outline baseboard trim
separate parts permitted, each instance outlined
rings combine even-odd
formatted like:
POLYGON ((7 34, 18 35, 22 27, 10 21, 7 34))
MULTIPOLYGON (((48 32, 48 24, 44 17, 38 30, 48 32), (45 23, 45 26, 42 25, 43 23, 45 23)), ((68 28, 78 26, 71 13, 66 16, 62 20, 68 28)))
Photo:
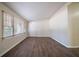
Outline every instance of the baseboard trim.
POLYGON ((69 46, 64 44, 59 41, 54 39, 55 38, 49 37, 53 39, 62 45, 67 48, 71 47, 69 46))
POLYGON ((79 48, 79 46, 68 46, 68 48, 79 48))
POLYGON ((37 37, 44 38, 51 38, 49 37, 45 36, 47 37, 39 36, 30 36, 27 38, 31 37, 32 39, 32 37, 39 38, 37 37))
MULTIPOLYGON (((8 49, 1 54, 0 55, 1 56, 3 56, 5 54, 17 45, 22 42, 25 38, 23 40, 19 41, 8 49)), ((27 36, 26 38, 28 38, 27 36)))
POLYGON ((50 37, 48 36, 27 36, 30 37, 50 37))
MULTIPOLYGON (((69 44, 69 46, 62 43, 54 39, 55 41, 56 41, 67 48, 79 48, 79 46, 70 46, 69 44)), ((54 38, 50 37, 51 38, 53 39, 54 38)))

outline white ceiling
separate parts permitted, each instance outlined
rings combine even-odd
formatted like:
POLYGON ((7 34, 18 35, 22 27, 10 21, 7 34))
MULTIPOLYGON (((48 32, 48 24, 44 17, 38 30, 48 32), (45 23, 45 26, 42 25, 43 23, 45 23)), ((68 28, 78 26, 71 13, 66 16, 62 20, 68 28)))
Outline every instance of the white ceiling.
POLYGON ((8 5, 7 6, 15 11, 20 15, 28 20, 28 21, 41 20, 49 19, 59 8, 65 4, 64 2, 5 2, 4 4, 8 5))

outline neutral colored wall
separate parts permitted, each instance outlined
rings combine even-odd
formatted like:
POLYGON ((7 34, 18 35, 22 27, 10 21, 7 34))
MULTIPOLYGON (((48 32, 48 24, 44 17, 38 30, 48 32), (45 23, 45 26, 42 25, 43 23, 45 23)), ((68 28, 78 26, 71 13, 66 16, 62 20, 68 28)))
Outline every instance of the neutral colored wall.
POLYGON ((33 21, 29 23, 29 36, 42 37, 49 37, 49 20, 41 20, 39 21, 33 21))
POLYGON ((77 2, 73 3, 71 3, 68 7, 68 11, 69 19, 69 23, 71 35, 71 46, 74 47, 79 47, 79 3, 77 2))
POLYGON ((66 4, 65 6, 64 6, 57 11, 51 18, 49 24, 50 22, 50 37, 54 39, 62 44, 67 47, 69 46, 70 41, 69 37, 69 33, 68 20, 68 12, 66 4))
POLYGON ((0 40, 1 42, 2 34, 2 16, 1 18, 2 14, 0 9, 0 40))
POLYGON ((26 33, 21 34, 10 37, 2 39, 1 40, 2 34, 2 18, 1 11, 0 12, 0 56, 1 56, 9 50, 15 46, 23 40, 28 36, 28 22, 24 19, 21 17, 16 13, 1 3, 0 4, 0 10, 3 10, 6 12, 7 12, 21 19, 23 19, 23 20, 25 23, 26 33))
POLYGON ((1 54, 2 46, 2 19, 1 15, 2 15, 0 10, 0 52, 1 54))

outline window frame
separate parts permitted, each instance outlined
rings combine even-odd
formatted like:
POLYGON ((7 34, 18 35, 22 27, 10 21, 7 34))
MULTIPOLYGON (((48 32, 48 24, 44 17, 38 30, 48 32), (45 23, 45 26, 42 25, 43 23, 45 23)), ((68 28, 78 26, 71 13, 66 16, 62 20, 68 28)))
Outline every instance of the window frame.
MULTIPOLYGON (((9 37, 15 36, 23 33, 26 33, 26 31, 23 31, 21 33, 15 34, 15 30, 14 23, 16 17, 17 19, 17 17, 9 13, 4 11, 3 9, 2 11, 2 39, 9 37), (4 12, 10 14, 12 17, 12 22, 11 20, 12 26, 12 35, 4 37, 4 12)), ((23 21, 23 26, 25 27, 25 23, 23 19, 21 19, 18 17, 19 20, 23 21)), ((25 30, 25 28, 23 29, 25 30)))
MULTIPOLYGON (((14 19, 14 16, 9 13, 6 12, 2 10, 2 36, 3 38, 10 37, 14 35, 14 31, 13 33, 14 29, 13 27, 14 27, 13 21, 14 21, 13 17, 14 19), (12 31, 12 35, 11 35, 4 37, 4 26, 5 28, 4 21, 5 21, 4 18, 4 13, 6 13, 10 15, 11 16, 12 16, 11 23, 12 31)), ((9 27, 10 27, 10 26, 9 25, 9 27)))

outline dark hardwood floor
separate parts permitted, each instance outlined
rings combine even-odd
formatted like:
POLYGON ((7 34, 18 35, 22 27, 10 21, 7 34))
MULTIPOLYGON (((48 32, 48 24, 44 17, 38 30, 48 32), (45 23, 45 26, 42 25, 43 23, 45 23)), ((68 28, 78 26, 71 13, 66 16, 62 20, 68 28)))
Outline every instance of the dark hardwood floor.
POLYGON ((74 57, 75 55, 71 50, 63 46, 54 40, 50 38, 46 37, 30 37, 28 38, 27 38, 22 42, 8 52, 4 55, 1 57, 74 57))

